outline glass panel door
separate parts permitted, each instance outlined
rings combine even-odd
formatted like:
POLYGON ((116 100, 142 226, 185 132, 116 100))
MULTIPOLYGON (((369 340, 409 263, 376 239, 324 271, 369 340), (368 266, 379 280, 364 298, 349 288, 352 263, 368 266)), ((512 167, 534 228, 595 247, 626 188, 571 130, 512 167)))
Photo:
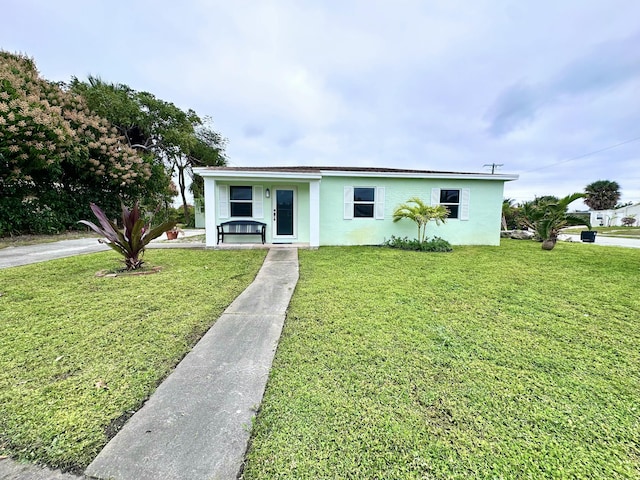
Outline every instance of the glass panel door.
POLYGON ((293 189, 275 189, 275 203, 274 216, 276 237, 294 237, 294 207, 295 193, 293 189))

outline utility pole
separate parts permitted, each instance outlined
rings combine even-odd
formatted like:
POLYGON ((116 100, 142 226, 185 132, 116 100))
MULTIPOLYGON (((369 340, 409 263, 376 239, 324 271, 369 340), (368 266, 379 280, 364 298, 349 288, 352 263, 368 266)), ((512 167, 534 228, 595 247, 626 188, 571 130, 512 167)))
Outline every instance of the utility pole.
POLYGON ((499 164, 494 163, 490 164, 484 164, 483 167, 491 167, 491 174, 494 174, 496 169, 497 170, 500 166, 501 167, 505 164, 499 164))

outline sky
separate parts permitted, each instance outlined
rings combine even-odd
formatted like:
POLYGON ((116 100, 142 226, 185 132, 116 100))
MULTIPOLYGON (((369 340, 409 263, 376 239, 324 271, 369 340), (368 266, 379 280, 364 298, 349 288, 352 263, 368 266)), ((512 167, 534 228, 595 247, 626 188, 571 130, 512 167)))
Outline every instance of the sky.
POLYGON ((125 84, 213 119, 212 128, 228 139, 227 154, 231 166, 335 166, 404 168, 464 172, 490 172, 494 163, 496 173, 519 174, 519 180, 505 183, 505 196, 520 202, 544 195, 562 196, 581 191, 595 180, 613 180, 621 184, 621 202, 640 202, 640 2, 636 0, 238 0, 153 0, 1 0, 0 49, 32 56, 43 78, 59 82, 96 75, 109 82, 125 84))

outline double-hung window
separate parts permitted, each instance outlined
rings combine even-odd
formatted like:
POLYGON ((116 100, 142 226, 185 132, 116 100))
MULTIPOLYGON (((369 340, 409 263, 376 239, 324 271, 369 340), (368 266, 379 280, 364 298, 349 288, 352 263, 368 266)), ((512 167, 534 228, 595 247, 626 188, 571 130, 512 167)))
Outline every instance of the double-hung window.
POLYGON ((250 186, 230 186, 229 191, 230 209, 232 217, 253 217, 253 188, 250 186))
POLYGON ((385 191, 385 187, 380 187, 344 186, 344 219, 365 218, 384 219, 384 211, 385 191))
POLYGON ((444 206, 449 210, 449 214, 447 218, 454 219, 459 218, 460 196, 460 190, 454 189, 440 189, 440 199, 439 203, 444 206))
POLYGON ((258 185, 248 186, 219 184, 217 187, 217 204, 218 218, 223 219, 234 217, 264 218, 263 199, 263 185, 258 185))
POLYGON ((375 189, 371 187, 354 187, 354 192, 353 199, 354 207, 353 218, 374 218, 375 196, 375 189))
POLYGON ((441 205, 447 208, 449 212, 448 219, 457 219, 463 221, 469 220, 470 188, 448 189, 432 188, 431 193, 431 206, 441 205))

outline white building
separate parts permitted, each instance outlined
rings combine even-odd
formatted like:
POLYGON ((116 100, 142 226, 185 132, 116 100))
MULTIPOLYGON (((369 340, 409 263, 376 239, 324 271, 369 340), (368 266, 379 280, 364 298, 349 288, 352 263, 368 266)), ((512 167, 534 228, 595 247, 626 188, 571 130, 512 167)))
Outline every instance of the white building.
POLYGON ((592 227, 605 226, 603 227, 612 226, 622 226, 622 219, 626 217, 632 217, 636 219, 635 227, 636 226, 640 225, 640 203, 616 209, 606 210, 591 211, 590 214, 591 215, 590 220, 592 227))

